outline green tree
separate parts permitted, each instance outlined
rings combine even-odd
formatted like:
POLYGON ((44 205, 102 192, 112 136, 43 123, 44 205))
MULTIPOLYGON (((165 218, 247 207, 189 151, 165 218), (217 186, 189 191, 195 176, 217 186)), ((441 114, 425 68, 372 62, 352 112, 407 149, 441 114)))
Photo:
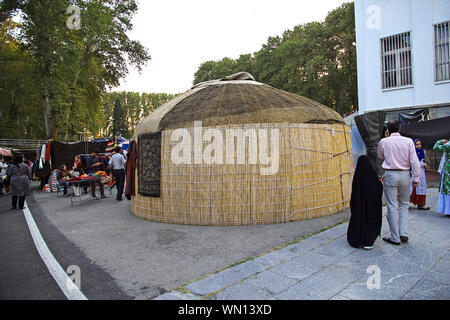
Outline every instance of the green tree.
POLYGON ((29 72, 35 80, 29 82, 38 92, 38 100, 30 104, 35 109, 40 109, 42 116, 35 126, 44 128, 44 133, 39 137, 67 139, 74 136, 79 131, 99 132, 104 123, 102 111, 102 96, 108 88, 119 85, 119 80, 128 73, 128 64, 140 71, 143 64, 150 59, 148 52, 139 42, 129 39, 127 34, 132 28, 131 20, 137 11, 136 0, 106 0, 102 1, 94 0, 2 0, 0 4, 0 23, 4 23, 8 18, 20 15, 21 21, 15 37, 24 48, 31 62, 29 72), (80 8, 81 28, 77 29, 70 28, 65 24, 69 18, 67 11, 68 5, 75 5, 80 8))
POLYGON ((113 137, 115 138, 120 135, 121 131, 122 128, 123 130, 123 116, 121 103, 119 98, 116 98, 114 102, 113 121, 113 129, 112 134, 113 132, 113 137))
POLYGON ((308 97, 324 104, 343 114, 353 107, 357 108, 356 54, 354 12, 354 2, 344 4, 328 13, 324 22, 313 22, 296 26, 291 30, 286 30, 282 36, 271 36, 258 52, 251 54, 243 54, 236 60, 227 58, 217 61, 208 61, 202 64, 194 75, 194 84, 204 81, 215 79, 240 71, 248 71, 254 76, 256 80, 287 91, 308 97))
POLYGON ((123 92, 110 92, 104 95, 102 99, 102 109, 103 119, 105 119, 104 128, 101 132, 101 135, 105 137, 109 137, 114 135, 114 129, 117 137, 119 128, 124 130, 119 133, 125 138, 130 139, 134 134, 135 128, 138 122, 142 121, 146 117, 154 110, 175 96, 171 94, 161 93, 151 93, 123 92), (115 124, 114 121, 120 118, 122 123, 115 124), (120 104, 121 113, 117 112, 118 104, 120 104), (118 115, 114 115, 116 111, 118 115))
POLYGON ((6 19, 0 26, 0 118, 2 122, 0 126, 0 137, 9 138, 15 138, 19 136, 26 138, 35 138, 43 135, 42 127, 35 124, 40 123, 42 119, 41 113, 35 112, 35 101, 39 101, 40 95, 35 78, 32 73, 33 67, 33 62, 31 57, 28 53, 25 48, 14 36, 20 24, 14 22, 10 19, 6 19))

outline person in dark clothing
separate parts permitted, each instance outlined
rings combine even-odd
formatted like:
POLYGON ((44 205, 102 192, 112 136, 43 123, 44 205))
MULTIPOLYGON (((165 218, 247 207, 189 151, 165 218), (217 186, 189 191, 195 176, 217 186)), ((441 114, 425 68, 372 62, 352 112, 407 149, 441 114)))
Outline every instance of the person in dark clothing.
POLYGON ((40 182, 40 190, 42 191, 47 184, 49 183, 50 173, 50 165, 47 161, 42 163, 42 167, 40 167, 40 159, 38 158, 33 164, 32 168, 31 175, 36 177, 39 178, 40 182))
POLYGON ((11 191, 12 201, 12 209, 17 209, 17 202, 19 199, 19 209, 24 209, 25 196, 30 194, 30 185, 31 173, 28 166, 23 162, 21 157, 15 157, 12 162, 9 166, 8 175, 10 178, 11 191))
POLYGON ((358 248, 362 246, 367 250, 371 250, 376 239, 380 234, 382 222, 382 200, 383 186, 378 176, 376 171, 370 163, 369 158, 365 155, 361 155, 358 160, 352 184, 352 190, 350 202, 351 215, 347 233, 347 239, 350 246, 358 248))

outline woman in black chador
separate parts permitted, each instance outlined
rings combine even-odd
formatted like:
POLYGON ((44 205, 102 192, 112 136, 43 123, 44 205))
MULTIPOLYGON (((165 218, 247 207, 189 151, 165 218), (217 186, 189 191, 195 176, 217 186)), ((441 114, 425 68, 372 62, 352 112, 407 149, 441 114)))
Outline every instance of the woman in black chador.
POLYGON ((382 198, 383 186, 373 166, 371 165, 367 156, 363 155, 358 158, 358 160, 352 184, 352 191, 350 203, 351 215, 347 233, 347 239, 350 245, 358 248, 362 246, 368 250, 373 249, 373 244, 381 232, 382 218, 382 198))

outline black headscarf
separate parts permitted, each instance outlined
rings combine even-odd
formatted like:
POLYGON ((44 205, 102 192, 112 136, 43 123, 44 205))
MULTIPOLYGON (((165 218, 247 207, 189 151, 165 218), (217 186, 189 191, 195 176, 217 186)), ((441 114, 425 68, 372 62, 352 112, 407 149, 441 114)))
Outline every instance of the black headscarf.
POLYGON ((381 234, 382 214, 382 198, 383 186, 378 177, 377 173, 370 163, 367 155, 359 156, 353 180, 352 187, 352 191, 350 203, 351 215, 347 233, 347 239, 350 245, 354 247, 368 246, 372 246, 376 239, 381 234))

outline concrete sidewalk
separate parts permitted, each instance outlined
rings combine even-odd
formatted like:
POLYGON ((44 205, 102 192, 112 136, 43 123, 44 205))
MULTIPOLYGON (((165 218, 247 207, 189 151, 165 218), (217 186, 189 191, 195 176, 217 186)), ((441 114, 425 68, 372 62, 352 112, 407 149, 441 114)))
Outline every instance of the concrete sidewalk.
MULTIPOLYGON (((344 223, 300 241, 269 253, 261 255, 189 283, 155 298, 156 300, 209 299, 225 300, 230 299, 261 300, 274 299, 287 300, 296 299, 338 300, 365 299, 369 300, 430 299, 450 299, 450 275, 447 270, 450 265, 450 218, 436 212, 438 193, 437 189, 429 189, 427 204, 433 208, 427 212, 410 207, 409 224, 409 242, 400 246, 391 245, 378 238, 373 250, 355 249, 348 244, 346 238, 348 223, 344 223), (379 287, 374 279, 379 274, 379 287), (368 282, 376 287, 369 288, 368 282)), ((386 212, 384 207, 382 236, 389 234, 388 224, 385 216, 386 212)))

